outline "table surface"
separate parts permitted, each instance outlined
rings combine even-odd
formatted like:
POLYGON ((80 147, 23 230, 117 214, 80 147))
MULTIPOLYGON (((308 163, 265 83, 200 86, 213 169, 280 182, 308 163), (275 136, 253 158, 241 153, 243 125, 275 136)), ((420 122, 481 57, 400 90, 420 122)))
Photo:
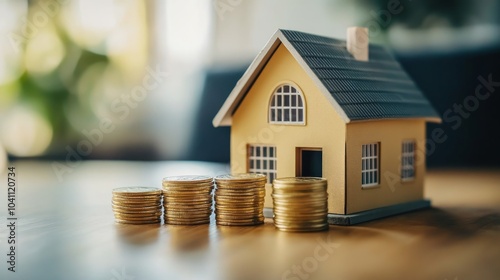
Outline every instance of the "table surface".
POLYGON ((193 226, 151 225, 140 226, 115 224, 111 208, 111 191, 114 187, 136 185, 161 186, 161 179, 166 176, 184 174, 223 174, 229 171, 227 165, 197 162, 138 162, 92 161, 81 162, 67 171, 59 182, 51 162, 23 161, 13 163, 17 173, 17 232, 16 273, 7 271, 7 205, 6 174, 2 175, 0 213, 1 222, 0 241, 1 257, 0 279, 114 279, 118 280, 175 279, 444 279, 500 279, 500 170, 430 170, 426 179, 425 196, 431 199, 433 208, 352 226, 330 226, 329 231, 312 233, 285 233, 275 229, 270 218, 264 225, 252 227, 222 227, 214 224, 193 226))

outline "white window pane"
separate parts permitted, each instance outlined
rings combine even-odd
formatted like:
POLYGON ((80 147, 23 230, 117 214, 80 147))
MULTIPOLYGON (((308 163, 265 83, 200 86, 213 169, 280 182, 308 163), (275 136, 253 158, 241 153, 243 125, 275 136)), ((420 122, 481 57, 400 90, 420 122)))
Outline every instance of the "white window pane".
POLYGON ((269 110, 269 121, 276 123, 303 123, 305 119, 303 101, 299 91, 295 87, 288 85, 283 85, 277 89, 272 98, 269 110))
POLYGON ((265 174, 269 183, 276 177, 276 149, 274 146, 260 145, 250 145, 248 150, 249 152, 248 156, 249 158, 249 171, 247 172, 254 173, 258 173, 265 174), (253 150, 256 154, 251 154, 253 150))

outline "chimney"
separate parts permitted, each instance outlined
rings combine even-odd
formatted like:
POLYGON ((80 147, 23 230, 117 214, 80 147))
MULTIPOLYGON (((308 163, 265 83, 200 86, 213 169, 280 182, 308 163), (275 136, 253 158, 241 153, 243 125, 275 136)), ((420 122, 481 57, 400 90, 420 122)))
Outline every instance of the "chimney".
POLYGON ((368 28, 356 27, 349 27, 347 30, 347 49, 353 56, 356 60, 361 61, 368 61, 368 47, 369 43, 368 32, 368 28))

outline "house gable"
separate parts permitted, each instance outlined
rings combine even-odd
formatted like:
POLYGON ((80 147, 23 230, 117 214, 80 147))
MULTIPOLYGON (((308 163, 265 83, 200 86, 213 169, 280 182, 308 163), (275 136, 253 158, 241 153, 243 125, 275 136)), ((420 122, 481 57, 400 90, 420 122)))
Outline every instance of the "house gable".
POLYGON ((421 119, 434 122, 441 122, 440 118, 429 102, 395 59, 385 50, 380 46, 369 44, 370 60, 366 61, 357 61, 347 50, 345 41, 291 30, 278 30, 255 59, 235 87, 213 120, 214 127, 231 125, 232 115, 250 87, 278 46, 282 43, 312 79, 320 91, 346 123, 360 121, 390 119, 421 119))
POLYGON ((283 34, 282 30, 278 30, 271 38, 263 49, 251 64, 242 77, 238 82, 226 100, 213 120, 214 127, 223 126, 228 126, 232 125, 232 116, 246 95, 249 89, 252 85, 279 46, 284 45, 297 62, 312 80, 320 91, 342 119, 346 123, 350 122, 350 120, 336 101, 331 95, 318 77, 314 73, 301 56, 295 49, 283 34))

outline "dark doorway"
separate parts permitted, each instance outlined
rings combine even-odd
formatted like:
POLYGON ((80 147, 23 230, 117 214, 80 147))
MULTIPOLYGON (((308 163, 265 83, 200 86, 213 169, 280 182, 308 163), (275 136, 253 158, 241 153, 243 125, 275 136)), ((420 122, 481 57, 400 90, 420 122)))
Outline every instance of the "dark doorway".
POLYGON ((322 153, 321 149, 299 149, 299 162, 298 171, 298 176, 307 177, 322 177, 322 153))

